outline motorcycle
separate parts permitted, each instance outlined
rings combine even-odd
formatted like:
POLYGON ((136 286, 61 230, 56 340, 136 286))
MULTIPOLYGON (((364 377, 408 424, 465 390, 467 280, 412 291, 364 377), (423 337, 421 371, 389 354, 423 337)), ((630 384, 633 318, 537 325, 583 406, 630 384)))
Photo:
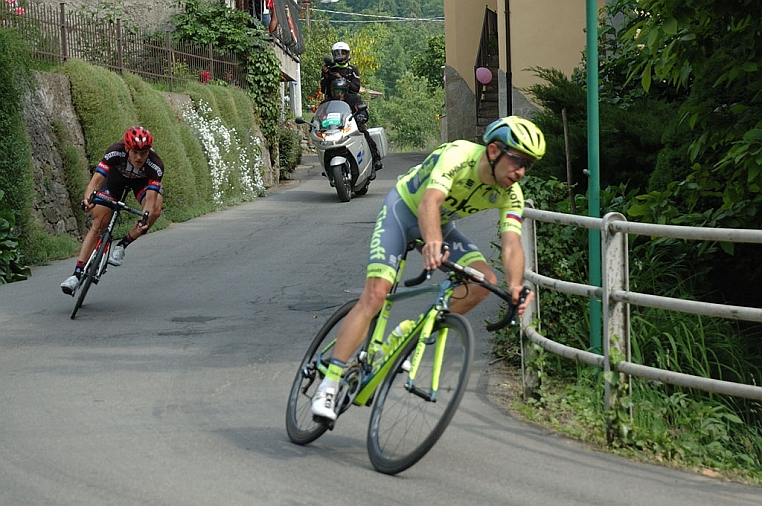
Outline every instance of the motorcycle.
MULTIPOLYGON (((335 187, 340 201, 349 202, 353 194, 362 196, 367 193, 372 173, 372 157, 365 137, 356 125, 358 121, 367 115, 367 105, 360 104, 357 111, 353 112, 348 104, 341 100, 330 100, 319 105, 311 122, 307 122, 304 118, 296 118, 296 123, 309 125, 311 140, 317 151, 318 158, 323 169, 322 175, 328 178, 331 186, 335 187)), ((388 147, 384 129, 380 127, 367 129, 378 146, 380 157, 386 156, 388 147)))

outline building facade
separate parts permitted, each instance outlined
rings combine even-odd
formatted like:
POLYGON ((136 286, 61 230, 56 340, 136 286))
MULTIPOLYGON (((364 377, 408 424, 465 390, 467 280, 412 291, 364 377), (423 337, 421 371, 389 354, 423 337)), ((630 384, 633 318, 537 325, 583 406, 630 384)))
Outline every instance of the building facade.
MULTIPOLYGON (((527 87, 541 82, 530 68, 536 67, 557 69, 568 75, 581 63, 586 44, 586 0, 444 0, 446 53, 445 78, 446 113, 443 119, 443 136, 446 140, 478 138, 486 125, 497 118, 511 114, 528 117, 538 108, 524 91, 527 87)), ((606 4, 605 0, 597 0, 598 10, 606 4)))

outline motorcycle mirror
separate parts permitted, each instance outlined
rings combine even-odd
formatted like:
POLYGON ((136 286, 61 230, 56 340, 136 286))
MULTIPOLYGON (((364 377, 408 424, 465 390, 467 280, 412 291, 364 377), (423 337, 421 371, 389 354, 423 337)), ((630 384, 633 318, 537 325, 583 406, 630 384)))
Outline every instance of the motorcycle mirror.
POLYGON ((367 110, 367 104, 362 103, 357 105, 356 108, 357 111, 363 111, 367 110))
POLYGON ((295 117, 295 122, 298 124, 307 124, 307 121, 302 117, 297 117, 296 119, 295 117))

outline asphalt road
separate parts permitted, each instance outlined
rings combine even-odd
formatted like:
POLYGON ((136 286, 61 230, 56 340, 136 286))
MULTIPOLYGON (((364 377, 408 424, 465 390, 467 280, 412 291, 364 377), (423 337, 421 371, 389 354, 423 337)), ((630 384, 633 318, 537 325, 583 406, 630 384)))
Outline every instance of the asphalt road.
MULTIPOLYGON (((391 155, 367 195, 341 204, 316 167, 298 171, 300 180, 282 186, 263 199, 151 233, 129 247, 123 267, 113 268, 92 291, 75 321, 68 319, 74 300, 62 294, 57 286, 73 269, 74 259, 34 268, 30 280, 0 287, 0 505, 335 505, 597 505, 702 506, 762 504, 762 490, 661 467, 636 463, 597 452, 511 417, 487 395, 493 375, 488 364, 488 337, 480 322, 496 313, 495 301, 487 301, 469 316, 477 331, 476 364, 464 402, 442 439, 420 463, 394 478, 374 472, 364 446, 370 409, 354 407, 339 419, 336 429, 305 448, 289 443, 284 426, 286 399, 298 362, 317 329, 337 306, 357 294, 363 283, 366 249, 378 207, 396 177, 422 158, 419 154, 391 155)), ((483 214, 463 222, 461 228, 484 248, 494 237, 496 215, 483 214)))

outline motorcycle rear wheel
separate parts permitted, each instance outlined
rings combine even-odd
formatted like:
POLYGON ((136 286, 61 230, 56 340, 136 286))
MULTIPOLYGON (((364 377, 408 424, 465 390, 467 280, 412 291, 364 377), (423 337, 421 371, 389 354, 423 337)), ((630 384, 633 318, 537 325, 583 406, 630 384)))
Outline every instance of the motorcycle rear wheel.
POLYGON ((359 189, 354 192, 356 195, 361 196, 367 194, 370 182, 369 179, 368 181, 367 179, 362 188, 359 189))

